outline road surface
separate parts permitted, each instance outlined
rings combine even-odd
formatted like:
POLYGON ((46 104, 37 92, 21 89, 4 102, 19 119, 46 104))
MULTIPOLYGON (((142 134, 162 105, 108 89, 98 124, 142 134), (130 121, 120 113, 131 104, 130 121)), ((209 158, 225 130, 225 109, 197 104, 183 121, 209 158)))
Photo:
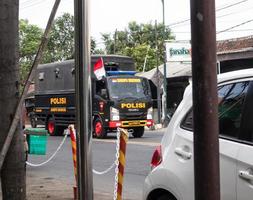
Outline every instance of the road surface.
MULTIPOLYGON (((37 199, 39 194, 43 195, 48 199, 57 199, 56 194, 59 193, 68 191, 65 199, 71 199, 73 196, 72 187, 75 182, 73 170, 73 166, 71 144, 69 136, 63 146, 52 161, 40 167, 33 167, 27 166, 27 181, 28 195, 29 199, 37 199)), ((126 164, 123 191, 123 195, 124 199, 134 200, 141 199, 143 182, 150 169, 150 161, 154 150, 161 140, 164 129, 157 131, 146 131, 143 137, 138 139, 130 137, 127 147, 126 156, 126 164)), ((108 138, 103 140, 93 139, 92 148, 93 155, 92 153, 93 168, 97 171, 102 171, 108 168, 112 164, 115 159, 115 142, 116 138, 115 134, 109 134, 108 138)), ((115 174, 113 169, 105 175, 98 175, 94 174, 93 177, 94 199, 113 199, 114 178, 115 174)), ((40 163, 48 159, 57 148, 64 137, 48 137, 47 151, 47 155, 43 156, 33 155, 29 155, 29 162, 34 163, 40 163)))

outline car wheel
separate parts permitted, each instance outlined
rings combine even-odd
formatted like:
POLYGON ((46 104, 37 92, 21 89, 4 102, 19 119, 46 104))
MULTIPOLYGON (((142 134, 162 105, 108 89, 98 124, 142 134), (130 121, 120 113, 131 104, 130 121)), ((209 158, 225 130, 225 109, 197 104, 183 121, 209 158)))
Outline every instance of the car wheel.
POLYGON ((138 128, 133 128, 134 132, 133 130, 132 136, 135 138, 141 138, 143 136, 144 132, 144 127, 136 127, 138 128))
POLYGON ((103 124, 102 121, 98 118, 96 118, 93 124, 94 132, 94 136, 97 138, 105 138, 107 134, 107 133, 104 127, 103 128, 103 124))

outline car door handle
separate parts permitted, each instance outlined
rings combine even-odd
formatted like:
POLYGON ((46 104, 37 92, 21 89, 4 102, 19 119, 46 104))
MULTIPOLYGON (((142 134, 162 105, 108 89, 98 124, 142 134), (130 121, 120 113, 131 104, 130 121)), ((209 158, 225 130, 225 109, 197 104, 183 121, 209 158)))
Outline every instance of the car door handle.
POLYGON ((239 171, 239 176, 242 178, 249 180, 253 180, 253 175, 248 172, 250 171, 239 171))
POLYGON ((179 156, 186 160, 190 159, 192 157, 192 153, 188 152, 183 149, 179 147, 175 149, 175 153, 179 156))

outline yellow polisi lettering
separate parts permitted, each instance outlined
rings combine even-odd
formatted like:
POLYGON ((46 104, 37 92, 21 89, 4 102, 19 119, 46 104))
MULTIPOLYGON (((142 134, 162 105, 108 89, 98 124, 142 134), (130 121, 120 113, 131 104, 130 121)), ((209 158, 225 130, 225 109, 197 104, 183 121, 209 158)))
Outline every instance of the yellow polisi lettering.
POLYGON ((53 105, 62 105, 67 103, 67 101, 66 97, 63 97, 59 98, 50 98, 50 104, 53 105))
POLYGON ((121 106, 121 108, 129 108, 127 109, 134 108, 145 108, 146 106, 146 104, 144 103, 122 103, 121 106))

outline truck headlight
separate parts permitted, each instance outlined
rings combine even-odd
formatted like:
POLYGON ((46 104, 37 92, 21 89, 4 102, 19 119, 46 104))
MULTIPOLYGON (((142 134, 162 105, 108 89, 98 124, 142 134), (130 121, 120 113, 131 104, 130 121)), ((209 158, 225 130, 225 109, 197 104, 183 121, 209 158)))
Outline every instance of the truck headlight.
POLYGON ((110 117, 111 121, 119 121, 120 117, 119 116, 119 110, 115 108, 111 107, 110 108, 110 117))
POLYGON ((153 113, 153 108, 152 107, 148 109, 147 112, 147 119, 150 119, 148 120, 152 119, 153 113))

